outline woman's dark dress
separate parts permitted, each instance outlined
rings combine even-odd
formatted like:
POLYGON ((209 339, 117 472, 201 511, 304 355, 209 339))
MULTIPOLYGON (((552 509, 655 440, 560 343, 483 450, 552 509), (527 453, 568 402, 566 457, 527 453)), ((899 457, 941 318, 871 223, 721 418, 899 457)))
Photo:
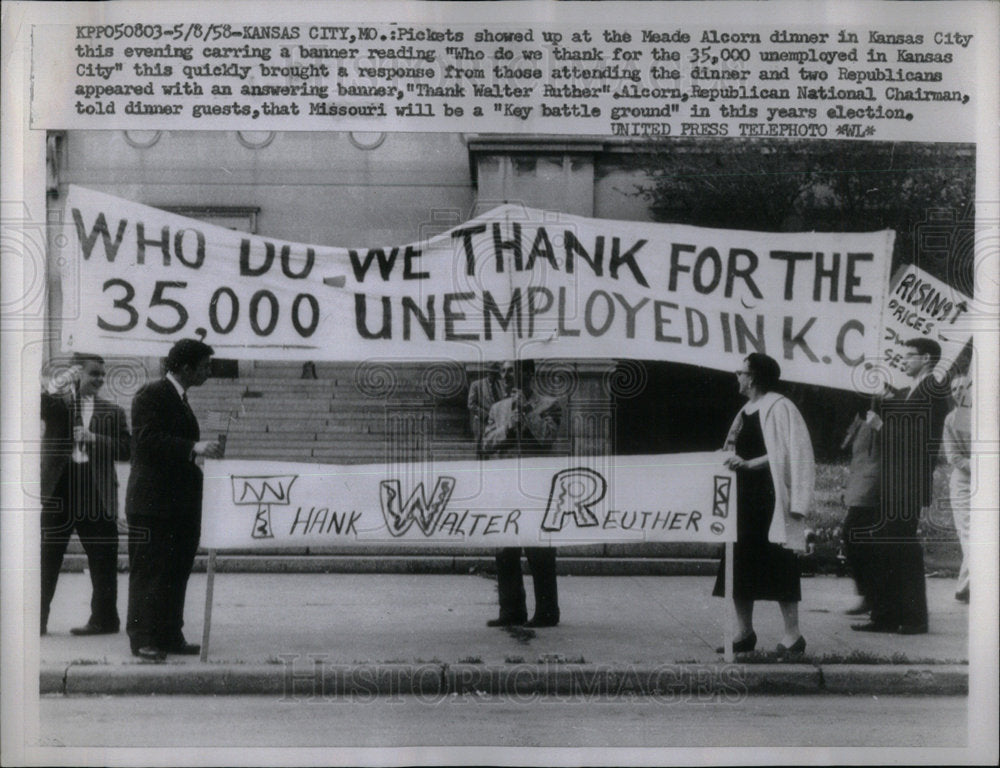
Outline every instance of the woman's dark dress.
MULTIPOLYGON (((734 574, 733 597, 738 600, 772 600, 782 602, 798 602, 801 598, 799 560, 793 551, 768 541, 768 533, 774 512, 775 498, 770 469, 759 470, 738 470, 737 507, 738 511, 737 540, 734 546, 734 574)), ((742 427, 735 441, 735 453, 742 459, 751 459, 764 455, 766 452, 759 411, 751 414, 744 413, 742 427)), ((723 554, 713 592, 713 596, 724 596, 725 558, 723 554)))

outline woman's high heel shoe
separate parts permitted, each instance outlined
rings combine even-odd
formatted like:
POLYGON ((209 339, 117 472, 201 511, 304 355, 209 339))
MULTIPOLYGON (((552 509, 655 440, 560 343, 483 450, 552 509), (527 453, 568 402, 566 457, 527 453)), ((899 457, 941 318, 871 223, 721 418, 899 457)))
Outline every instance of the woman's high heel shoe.
POLYGON ((803 636, 801 636, 793 643, 787 647, 780 643, 776 647, 776 653, 779 658, 788 655, 798 655, 803 653, 806 647, 806 642, 803 636))
MULTIPOLYGON (((752 630, 751 633, 742 639, 733 642, 733 653, 745 653, 752 652, 755 648, 757 641, 757 636, 752 630)), ((724 647, 716 647, 716 653, 724 653, 725 651, 724 647)))

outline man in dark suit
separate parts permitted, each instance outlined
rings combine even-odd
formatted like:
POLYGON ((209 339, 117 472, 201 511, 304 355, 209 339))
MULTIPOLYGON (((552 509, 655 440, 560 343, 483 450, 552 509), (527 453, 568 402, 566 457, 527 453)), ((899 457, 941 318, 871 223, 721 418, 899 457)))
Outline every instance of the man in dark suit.
POLYGON ((203 478, 196 457, 220 458, 222 452, 218 441, 201 441, 198 421, 187 402, 187 389, 203 384, 210 375, 211 346, 192 339, 178 341, 167 354, 165 378, 142 387, 134 399, 132 410, 133 432, 132 467, 126 493, 126 512, 129 525, 129 559, 130 569, 127 629, 133 654, 148 661, 162 661, 167 653, 198 654, 200 646, 186 642, 182 632, 185 591, 199 542, 203 478))
POLYGON ((125 413, 120 407, 98 396, 105 379, 104 361, 100 356, 75 353, 69 368, 51 376, 41 395, 41 416, 45 429, 41 462, 42 515, 41 520, 41 597, 40 634, 46 634, 50 606, 71 532, 76 531, 87 556, 92 585, 91 613, 87 624, 71 629, 73 635, 113 634, 120 630, 120 621, 117 609, 117 500, 118 484, 113 462, 129 460, 130 438, 125 413))
POLYGON ((893 632, 901 634, 923 634, 929 630, 923 552, 917 532, 921 513, 932 502, 933 471, 939 453, 944 421, 948 411, 948 385, 934 379, 933 371, 941 356, 940 345, 932 339, 922 337, 908 340, 902 369, 915 381, 909 389, 883 399, 878 413, 869 414, 869 420, 881 436, 882 460, 881 518, 877 527, 871 531, 872 558, 881 565, 870 584, 871 619, 868 623, 852 625, 852 630, 868 632, 893 632))
MULTIPOLYGON (((534 364, 530 359, 518 365, 514 360, 501 363, 500 375, 505 397, 492 405, 482 440, 483 455, 488 458, 522 457, 548 455, 556 438, 562 416, 562 404, 557 398, 547 397, 536 391, 533 384, 534 364)), ((524 552, 532 572, 535 598, 535 612, 531 620, 527 621, 526 598, 522 576, 520 547, 503 547, 496 554, 499 617, 487 622, 488 626, 510 626, 524 624, 530 627, 548 627, 557 625, 560 619, 556 574, 556 550, 552 547, 524 547, 524 552)))

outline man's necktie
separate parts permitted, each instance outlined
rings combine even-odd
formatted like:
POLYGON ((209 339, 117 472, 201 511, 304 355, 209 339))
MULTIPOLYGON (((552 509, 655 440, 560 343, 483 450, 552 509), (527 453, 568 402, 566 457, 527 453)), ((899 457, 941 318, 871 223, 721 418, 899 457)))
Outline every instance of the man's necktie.
POLYGON ((87 453, 83 441, 77 441, 75 435, 76 427, 83 427, 82 410, 82 402, 78 394, 73 399, 71 408, 72 422, 74 437, 72 457, 75 462, 80 463, 87 461, 87 453))
POLYGON ((197 419, 190 405, 185 390, 182 394, 182 401, 184 405, 189 421, 193 424, 197 424, 197 419))

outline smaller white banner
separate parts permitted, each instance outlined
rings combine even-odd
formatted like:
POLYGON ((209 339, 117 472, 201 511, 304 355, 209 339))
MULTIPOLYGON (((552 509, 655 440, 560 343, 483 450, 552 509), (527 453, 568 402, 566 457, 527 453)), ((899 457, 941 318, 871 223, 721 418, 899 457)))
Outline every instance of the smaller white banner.
POLYGON ((549 546, 657 541, 668 542, 723 542, 736 540, 735 476, 723 466, 722 453, 697 453, 611 457, 555 457, 444 462, 429 464, 326 465, 238 460, 206 461, 201 545, 210 549, 242 549, 385 543, 452 545, 459 547, 508 546, 549 546))

